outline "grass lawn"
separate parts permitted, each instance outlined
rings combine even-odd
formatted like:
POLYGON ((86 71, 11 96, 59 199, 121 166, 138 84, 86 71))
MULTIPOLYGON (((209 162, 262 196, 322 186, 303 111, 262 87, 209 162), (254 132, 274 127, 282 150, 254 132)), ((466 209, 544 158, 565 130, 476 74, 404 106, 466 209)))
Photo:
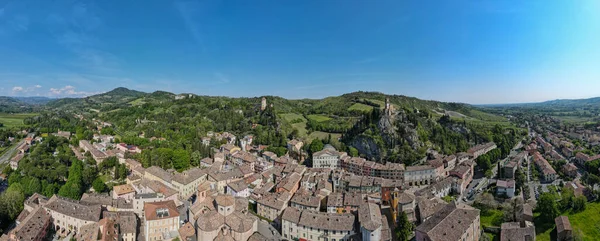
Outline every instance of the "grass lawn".
POLYGON ((307 136, 306 123, 307 122, 299 122, 301 123, 296 123, 292 124, 292 127, 298 130, 298 133, 300 137, 305 137, 307 136))
POLYGON ((333 140, 341 137, 341 134, 337 133, 330 133, 318 131, 315 131, 310 134, 307 139, 307 143, 309 143, 314 139, 318 138, 319 139, 327 139, 328 135, 331 134, 333 140))
POLYGON ((371 106, 360 103, 356 103, 354 104, 348 108, 348 111, 358 111, 367 112, 372 110, 374 108, 371 106))
POLYGON ((486 213, 481 212, 481 216, 480 221, 482 226, 493 227, 493 226, 498 227, 500 227, 502 223, 503 219, 503 212, 500 210, 490 210, 486 213))
POLYGON ((380 100, 370 99, 363 99, 365 100, 379 105, 381 107, 379 108, 384 108, 385 106, 385 102, 380 100))
POLYGON ((0 127, 1 128, 7 128, 16 127, 24 125, 23 120, 28 117, 35 116, 38 114, 36 113, 20 113, 16 114, 0 113, 0 123, 4 123, 4 127, 0 127))
POLYGON ((318 122, 322 122, 330 120, 331 118, 325 115, 313 114, 315 115, 309 115, 306 117, 310 120, 312 120, 318 122))
POLYGON ((136 99, 128 103, 134 106, 142 105, 146 103, 143 99, 144 98, 140 98, 136 99))
POLYGON ((306 137, 307 135, 306 124, 307 120, 301 115, 296 113, 286 113, 284 114, 279 114, 279 117, 283 119, 288 122, 292 122, 292 121, 300 119, 304 121, 296 123, 291 124, 293 128, 297 129, 300 137, 306 137))
POLYGON ((101 175, 98 177, 106 183, 109 181, 113 180, 113 176, 109 174, 104 174, 106 175, 101 175))
POLYGON ((295 113, 287 113, 283 114, 279 114, 280 117, 285 120, 289 122, 291 122, 295 120, 300 119, 306 121, 306 120, 302 115, 295 113))
MULTIPOLYGON (((582 240, 600 240, 600 214, 600 203, 587 203, 586 211, 573 214, 569 212, 561 214, 568 216, 570 222, 574 233, 580 233, 582 240)), ((542 220, 538 219, 539 213, 534 213, 534 219, 536 227, 536 240, 541 241, 548 241, 553 239, 555 235, 554 232, 555 226, 554 221, 547 223, 542 222, 542 220)))

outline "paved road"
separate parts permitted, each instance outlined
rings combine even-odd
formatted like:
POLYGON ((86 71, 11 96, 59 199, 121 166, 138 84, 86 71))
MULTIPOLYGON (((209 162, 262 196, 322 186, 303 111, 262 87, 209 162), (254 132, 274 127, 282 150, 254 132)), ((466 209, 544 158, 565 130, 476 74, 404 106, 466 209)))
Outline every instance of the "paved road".
POLYGON ((268 240, 283 240, 283 238, 279 232, 272 226, 270 224, 263 220, 259 220, 258 225, 258 229, 257 231, 261 234, 268 240))
POLYGON ((23 142, 24 144, 24 139, 17 143, 17 144, 12 146, 7 150, 5 152, 1 157, 0 155, 0 164, 2 164, 9 161, 11 157, 11 155, 12 157, 17 150, 15 149, 22 144, 23 142))

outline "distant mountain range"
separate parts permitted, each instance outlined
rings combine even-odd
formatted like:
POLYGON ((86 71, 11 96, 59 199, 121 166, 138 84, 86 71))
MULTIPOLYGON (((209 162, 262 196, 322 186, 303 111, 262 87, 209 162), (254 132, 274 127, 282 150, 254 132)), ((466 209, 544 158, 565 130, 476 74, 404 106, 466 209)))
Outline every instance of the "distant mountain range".
POLYGON ((4 112, 8 113, 13 112, 32 112, 40 110, 43 106, 53 100, 53 99, 46 97, 12 97, 0 96, 0 112, 4 112))
MULTIPOLYGON (((77 98, 72 98, 68 97, 64 98, 34 97, 16 97, 0 96, 0 112, 26 112, 37 109, 41 106, 51 107, 50 108, 64 107, 87 106, 85 107, 126 104, 139 98, 144 99, 144 103, 148 101, 155 101, 166 100, 175 98, 176 94, 163 91, 158 91, 151 93, 142 92, 122 87, 118 87, 110 91, 92 96, 77 98)), ((535 108, 552 107, 571 108, 596 107, 600 105, 600 97, 584 99, 558 99, 541 102, 527 103, 493 104, 473 105, 481 107, 514 107, 535 108)), ((408 102, 415 104, 419 103, 416 107, 432 107, 431 104, 438 105, 445 102, 421 100, 416 98, 401 96, 408 102)), ((336 97, 327 97, 320 100, 326 101, 336 97)), ((466 104, 458 104, 452 103, 454 108, 466 104)), ((181 96, 197 96, 194 94, 181 94, 181 96)), ((370 93, 370 95, 376 92, 354 92, 357 93, 370 93)), ((353 95, 355 93, 350 93, 341 96, 353 95)), ((379 95, 385 95, 380 93, 375 93, 379 95)), ((302 99, 308 102, 309 99, 302 99)))

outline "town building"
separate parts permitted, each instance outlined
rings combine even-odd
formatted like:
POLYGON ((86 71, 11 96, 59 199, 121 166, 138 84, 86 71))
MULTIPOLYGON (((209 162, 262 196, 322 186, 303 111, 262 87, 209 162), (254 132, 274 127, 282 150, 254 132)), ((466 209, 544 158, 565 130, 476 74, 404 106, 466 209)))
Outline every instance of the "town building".
POLYGON ((428 165, 420 165, 418 166, 410 166, 406 167, 406 171, 404 173, 404 181, 406 185, 413 186, 428 185, 433 183, 436 178, 436 168, 428 165))
POLYGON ((557 240, 563 241, 564 240, 572 240, 573 236, 572 231, 573 233, 573 230, 569 220, 567 216, 560 216, 555 219, 556 231, 556 236, 557 240))
POLYGON ((190 198, 196 191, 196 190, 199 185, 207 180, 207 176, 206 172, 199 168, 194 167, 180 173, 176 173, 176 174, 172 176, 172 185, 178 192, 180 200, 186 200, 190 198))
POLYGON ((501 228, 500 237, 500 241, 517 241, 515 240, 531 241, 535 240, 536 235, 535 232, 535 227, 532 222, 526 221, 522 222, 512 222, 502 223, 501 228))
POLYGON ((387 222, 387 218, 383 215, 381 215, 381 211, 379 206, 374 203, 366 203, 361 204, 358 212, 358 216, 360 225, 360 232, 363 241, 385 241, 392 240, 390 229, 387 222))
POLYGON ((478 241, 481 235, 480 224, 480 211, 469 206, 452 202, 436 213, 416 228, 416 241, 478 241))
POLYGON ((257 214, 270 220, 278 222, 282 213, 288 205, 288 203, 291 198, 291 194, 288 192, 280 192, 278 193, 270 193, 261 197, 255 201, 257 206, 257 214))
POLYGON ((327 144, 323 150, 313 153, 313 168, 326 168, 335 169, 340 168, 340 159, 347 155, 345 152, 338 152, 335 148, 328 144, 327 144))
POLYGON ((89 224, 98 222, 100 220, 101 212, 101 205, 93 204, 95 205, 87 205, 77 201, 55 195, 53 195, 47 202, 44 208, 49 213, 52 218, 52 222, 57 233, 63 236, 65 236, 71 233, 77 233, 82 226, 89 224))
POLYGON ((290 206, 296 208, 300 210, 308 210, 317 211, 317 213, 320 209, 321 199, 320 197, 311 195, 305 192, 297 192, 292 198, 290 201, 290 206))
POLYGON ((247 199, 241 198, 236 198, 226 195, 217 195, 210 204, 206 206, 206 211, 199 216, 196 223, 197 229, 197 241, 203 241, 222 240, 245 241, 249 239, 252 234, 258 230, 258 219, 247 211, 248 203, 247 199))
POLYGON ((510 198, 514 197, 515 193, 515 181, 511 179, 509 180, 498 180, 496 183, 496 194, 499 195, 504 195, 509 198, 510 198))
POLYGON ((468 153, 475 159, 482 155, 487 153, 492 150, 497 148, 497 146, 495 143, 491 142, 489 143, 477 145, 469 149, 467 152, 468 153))
POLYGON ((578 171, 578 167, 571 163, 568 163, 564 165, 563 164, 562 169, 563 173, 568 176, 572 178, 578 177, 577 176, 578 174, 577 169, 578 171))
POLYGON ((132 185, 128 184, 124 184, 124 185, 113 186, 112 197, 113 199, 117 199, 121 198, 129 201, 133 199, 136 193, 135 190, 132 185))
POLYGON ((549 163, 539 152, 535 152, 533 155, 533 159, 534 163, 542 176, 543 181, 547 182, 551 182, 557 179, 557 174, 553 167, 549 164, 549 163))
POLYGON ((170 200, 169 201, 155 202, 149 202, 144 204, 145 223, 144 226, 144 236, 146 241, 167 240, 171 240, 179 236, 178 232, 180 223, 180 215, 174 202, 170 200))
POLYGON ((41 241, 45 239, 50 225, 52 224, 51 217, 42 206, 36 206, 31 212, 27 211, 27 217, 22 221, 12 230, 8 234, 8 240, 21 241, 41 241))
POLYGON ((352 240, 350 239, 354 234, 354 228, 355 216, 351 214, 321 213, 317 211, 301 210, 293 207, 289 207, 284 212, 282 216, 282 234, 284 239, 291 240, 332 240, 341 241, 352 240))
POLYGON ((518 163, 514 161, 510 161, 506 163, 503 168, 503 176, 504 178, 513 179, 515 178, 515 175, 514 175, 518 166, 518 163))

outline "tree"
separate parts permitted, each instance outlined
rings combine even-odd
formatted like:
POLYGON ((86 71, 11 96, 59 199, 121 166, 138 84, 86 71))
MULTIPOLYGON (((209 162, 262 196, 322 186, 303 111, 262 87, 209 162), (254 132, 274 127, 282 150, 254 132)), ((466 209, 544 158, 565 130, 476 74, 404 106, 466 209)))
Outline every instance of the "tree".
POLYGON ((173 151, 173 166, 176 170, 180 172, 189 168, 190 164, 190 155, 187 151, 182 149, 178 149, 178 150, 173 151))
POLYGON ((575 197, 573 203, 573 212, 580 212, 585 210, 586 208, 587 199, 585 196, 581 195, 582 196, 575 197))
POLYGON ((93 181, 92 185, 94 189, 97 193, 101 193, 105 191, 106 190, 106 186, 103 180, 99 178, 97 178, 93 181))
POLYGON ((202 160, 202 156, 200 152, 201 151, 196 150, 191 154, 190 163, 193 166, 199 166, 200 162, 201 158, 202 160))
POLYGON ((60 189, 58 194, 61 196, 70 198, 75 200, 79 200, 83 191, 82 171, 83 167, 83 163, 79 160, 75 159, 72 163, 71 167, 69 169, 68 179, 66 183, 60 189))
POLYGON ((550 193, 546 192, 548 193, 542 193, 540 196, 539 201, 537 205, 537 209, 540 214, 540 217, 544 220, 548 222, 552 222, 560 213, 558 207, 558 205, 556 201, 555 196, 550 193))
POLYGON ((324 146, 323 142, 319 139, 313 139, 311 143, 309 149, 309 150, 311 154, 319 151, 323 150, 324 146))
POLYGON ((34 193, 40 193, 42 190, 42 186, 38 178, 32 177, 28 184, 28 185, 26 193, 27 195, 31 195, 34 193))
POLYGON ((91 185, 94 180, 97 176, 98 174, 98 170, 96 166, 88 166, 83 170, 82 175, 83 181, 86 186, 87 186, 91 185))
POLYGON ((349 147, 349 152, 350 156, 354 157, 358 157, 359 155, 359 153, 357 149, 353 147, 349 147))
POLYGON ((565 211, 572 207, 573 207, 574 201, 574 196, 573 189, 569 188, 563 188, 561 191, 561 197, 560 206, 561 210, 565 211))
POLYGON ((399 217, 398 225, 396 229, 396 236, 398 240, 403 241, 407 241, 411 235, 413 230, 413 226, 411 222, 409 221, 407 216, 405 212, 402 212, 400 216, 399 217))
POLYGON ((11 188, 11 185, 4 193, 0 195, 0 217, 6 218, 7 216, 11 221, 18 216, 23 209, 23 203, 25 199, 24 193, 18 188, 11 188))

